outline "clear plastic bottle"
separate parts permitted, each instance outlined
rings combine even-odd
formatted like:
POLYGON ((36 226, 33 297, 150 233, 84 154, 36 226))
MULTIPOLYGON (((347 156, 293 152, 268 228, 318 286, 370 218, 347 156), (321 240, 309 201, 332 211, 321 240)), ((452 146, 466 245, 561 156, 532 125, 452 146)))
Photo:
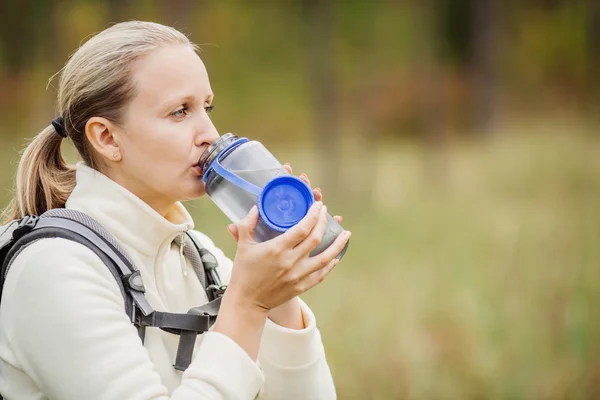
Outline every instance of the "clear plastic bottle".
MULTIPOLYGON (((203 154, 198 164, 204 173, 203 177, 206 187, 206 193, 233 223, 237 223, 247 215, 253 206, 257 205, 260 217, 255 232, 255 238, 259 243, 271 239, 281 234, 299 222, 306 214, 314 201, 312 190, 300 179, 288 173, 279 161, 259 142, 237 137, 229 132, 213 142, 203 154)), ((326 230, 321 243, 310 255, 319 254, 332 244, 336 237, 344 231, 343 227, 328 213, 326 230)), ((346 251, 348 244, 336 257, 341 258, 346 251)))

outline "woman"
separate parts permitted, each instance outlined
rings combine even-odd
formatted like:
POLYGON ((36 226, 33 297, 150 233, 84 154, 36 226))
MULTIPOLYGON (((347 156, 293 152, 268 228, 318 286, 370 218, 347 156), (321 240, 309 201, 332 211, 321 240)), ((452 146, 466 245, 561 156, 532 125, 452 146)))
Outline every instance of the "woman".
MULTIPOLYGON (((123 309, 123 298, 112 275, 96 255, 84 246, 59 238, 39 240, 22 251, 11 265, 4 288, 0 318, 0 392, 8 399, 247 399, 262 398, 334 399, 336 394, 313 313, 297 296, 321 282, 337 263, 336 257, 350 237, 347 231, 325 252, 315 257, 308 257, 324 233, 326 209, 319 200, 299 224, 274 240, 258 244, 252 238, 258 216, 255 208, 237 225, 228 227, 238 244, 234 261, 227 259, 206 235, 193 231, 203 245, 217 256, 221 278, 229 284, 213 329, 197 338, 192 364, 183 374, 172 367, 179 337, 157 329, 147 329, 144 345, 123 309)), ((9 218, 36 215, 61 206, 88 214, 115 236, 141 272, 149 302, 156 311, 183 312, 208 301, 203 287, 180 256, 176 238, 194 227, 192 220, 180 201, 202 197, 204 188, 196 161, 218 134, 209 117, 213 96, 205 68, 194 47, 182 33, 159 24, 133 21, 114 25, 90 39, 73 54, 61 73, 58 91, 60 117, 35 137, 23 154, 17 174, 15 199, 9 211, 9 218), (66 165, 60 153, 61 140, 68 135, 84 160, 73 169, 66 165)))

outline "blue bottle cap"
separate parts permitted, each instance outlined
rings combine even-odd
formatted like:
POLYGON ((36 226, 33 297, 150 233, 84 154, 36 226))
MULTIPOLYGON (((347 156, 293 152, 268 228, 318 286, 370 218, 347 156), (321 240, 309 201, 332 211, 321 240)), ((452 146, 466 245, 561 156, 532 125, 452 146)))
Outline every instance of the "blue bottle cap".
POLYGON ((314 197, 312 191, 308 185, 300 179, 291 175, 282 175, 274 178, 265 185, 258 198, 257 205, 262 221, 270 228, 276 231, 284 232, 299 222, 307 213, 309 209, 314 202, 314 197))

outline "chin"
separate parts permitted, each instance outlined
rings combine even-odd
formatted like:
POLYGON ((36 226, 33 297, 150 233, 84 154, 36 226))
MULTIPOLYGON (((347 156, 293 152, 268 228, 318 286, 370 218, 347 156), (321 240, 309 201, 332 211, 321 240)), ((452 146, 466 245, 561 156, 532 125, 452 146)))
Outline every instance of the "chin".
POLYGON ((192 187, 189 188, 186 192, 182 194, 184 196, 181 196, 185 199, 184 201, 194 200, 206 195, 205 186, 203 182, 199 185, 197 184, 192 187))

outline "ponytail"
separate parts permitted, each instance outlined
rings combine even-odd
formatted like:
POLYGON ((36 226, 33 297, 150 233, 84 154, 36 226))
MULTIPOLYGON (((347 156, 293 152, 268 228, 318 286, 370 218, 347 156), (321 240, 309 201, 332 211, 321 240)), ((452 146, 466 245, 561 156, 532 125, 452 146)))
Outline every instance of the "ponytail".
POLYGON ((3 214, 5 222, 21 218, 27 215, 40 215, 51 209, 64 207, 67 199, 75 187, 75 169, 67 164, 63 158, 61 152, 62 137, 58 134, 53 125, 49 125, 34 138, 23 152, 17 170, 16 180, 15 197, 3 214))

